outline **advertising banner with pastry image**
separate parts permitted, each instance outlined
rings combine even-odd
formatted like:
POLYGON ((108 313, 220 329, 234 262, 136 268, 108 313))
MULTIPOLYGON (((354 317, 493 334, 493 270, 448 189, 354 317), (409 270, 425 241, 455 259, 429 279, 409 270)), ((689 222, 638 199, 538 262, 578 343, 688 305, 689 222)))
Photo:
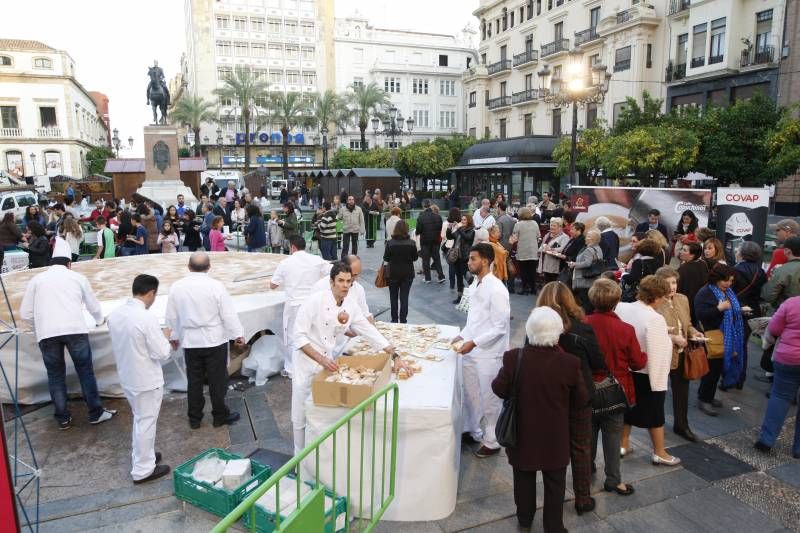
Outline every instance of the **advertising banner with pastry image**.
POLYGON ((769 210, 769 188, 751 188, 731 187, 717 189, 717 236, 723 244, 726 258, 729 264, 735 264, 736 253, 743 243, 749 241, 754 242, 764 248, 769 210))
POLYGON ((575 186, 570 189, 570 197, 573 208, 578 212, 577 221, 585 224, 587 230, 593 228, 598 217, 604 216, 610 220, 613 230, 620 236, 620 260, 626 261, 631 257, 630 241, 637 225, 648 221, 648 214, 654 208, 660 212, 660 223, 666 227, 669 239, 677 227, 683 213, 687 211, 693 212, 698 219, 699 227, 707 227, 713 191, 706 189, 685 189, 575 186))

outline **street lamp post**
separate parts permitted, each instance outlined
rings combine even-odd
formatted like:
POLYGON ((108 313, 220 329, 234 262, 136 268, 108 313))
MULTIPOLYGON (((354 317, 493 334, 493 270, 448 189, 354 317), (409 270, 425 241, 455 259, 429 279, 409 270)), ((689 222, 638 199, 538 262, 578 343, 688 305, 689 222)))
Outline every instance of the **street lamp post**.
POLYGON ((221 127, 216 130, 217 136, 216 140, 219 154, 219 167, 221 171, 222 169, 223 158, 222 151, 222 147, 223 139, 221 127))
POLYGON ((328 131, 327 127, 323 126, 320 130, 320 133, 322 137, 322 142, 323 160, 322 164, 323 166, 323 170, 328 170, 328 136, 327 138, 328 131))
POLYGON ((397 149, 396 138, 405 135, 411 135, 415 122, 413 118, 405 119, 399 109, 393 105, 388 109, 388 114, 382 119, 375 115, 371 120, 373 129, 376 136, 383 135, 389 137, 391 141, 390 147, 393 151, 393 159, 397 149), (382 122, 383 129, 380 128, 382 122), (404 124, 406 129, 404 131, 404 124))
MULTIPOLYGON (((113 131, 112 144, 115 150, 116 157, 119 158, 119 153, 121 149, 125 149, 126 147, 122 145, 122 142, 119 136, 119 131, 115 128, 113 131)), ((127 140, 128 142, 128 149, 132 149, 134 142, 134 138, 130 135, 127 140)))
POLYGON ((607 72, 607 67, 601 64, 595 65, 588 72, 582 64, 583 55, 576 48, 569 52, 570 59, 567 67, 567 79, 556 81, 551 79, 551 72, 546 64, 538 73, 540 79, 542 100, 557 107, 573 106, 572 119, 569 186, 580 185, 580 180, 576 168, 578 116, 577 111, 579 105, 585 105, 591 103, 602 103, 609 88, 611 74, 607 72))

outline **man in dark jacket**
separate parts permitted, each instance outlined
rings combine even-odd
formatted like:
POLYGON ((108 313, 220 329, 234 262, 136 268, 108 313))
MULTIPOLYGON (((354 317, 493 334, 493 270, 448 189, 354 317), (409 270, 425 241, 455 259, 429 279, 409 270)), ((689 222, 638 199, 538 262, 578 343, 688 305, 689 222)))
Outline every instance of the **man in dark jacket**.
POLYGON ((666 226, 660 222, 660 211, 657 209, 651 209, 648 214, 648 220, 637 225, 636 232, 645 233, 650 230, 656 229, 664 235, 665 239, 669 242, 668 232, 666 226))
POLYGON ((441 264, 439 249, 439 244, 441 240, 442 222, 441 216, 434 213, 431 208, 431 201, 427 198, 423 203, 424 211, 418 216, 416 227, 416 233, 419 237, 420 243, 420 253, 423 263, 423 269, 425 277, 425 283, 431 283, 431 266, 430 261, 433 260, 433 265, 438 275, 438 282, 443 283, 445 278, 441 264))

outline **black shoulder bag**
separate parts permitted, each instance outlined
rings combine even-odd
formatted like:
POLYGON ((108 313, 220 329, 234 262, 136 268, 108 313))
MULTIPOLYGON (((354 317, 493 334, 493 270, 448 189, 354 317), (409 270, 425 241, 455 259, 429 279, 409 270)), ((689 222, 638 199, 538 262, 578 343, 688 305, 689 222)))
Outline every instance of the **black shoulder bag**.
POLYGON ((502 446, 509 448, 515 447, 517 442, 517 379, 522 361, 522 355, 523 349, 519 348, 517 356, 517 362, 512 383, 512 389, 510 397, 503 401, 503 406, 497 421, 495 429, 497 442, 502 446))
POLYGON ((594 415, 611 415, 625 411, 628 407, 628 403, 626 395, 622 386, 613 375, 609 369, 607 375, 602 381, 594 383, 594 393, 592 399, 592 411, 594 415))

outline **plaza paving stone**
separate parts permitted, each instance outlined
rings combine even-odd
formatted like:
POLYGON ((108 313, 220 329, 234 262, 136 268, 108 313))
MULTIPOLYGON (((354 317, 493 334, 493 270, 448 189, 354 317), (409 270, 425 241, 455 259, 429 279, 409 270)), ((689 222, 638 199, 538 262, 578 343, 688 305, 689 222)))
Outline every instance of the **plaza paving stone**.
MULTIPOLYGON (((800 529, 799 501, 800 463, 789 456, 789 443, 794 427, 794 407, 774 451, 765 456, 752 449, 766 404, 767 385, 750 379, 743 390, 717 393, 725 405, 718 418, 706 417, 695 408, 697 382, 691 384, 689 421, 694 432, 708 443, 702 447, 685 441, 671 432, 671 398, 667 398, 666 443, 672 453, 685 459, 686 465, 674 467, 653 466, 650 462, 651 445, 646 431, 635 428, 632 437, 634 452, 622 461, 622 479, 636 487, 636 493, 627 498, 603 491, 603 457, 601 448, 596 459, 599 474, 593 479, 592 492, 598 502, 595 511, 579 517, 575 512, 569 470, 564 518, 568 530, 600 532, 742 531, 763 533, 800 529), (756 470, 738 474, 740 468, 756 470)), ((77 427, 65 433, 55 429, 50 405, 24 415, 42 470, 42 531, 100 531, 104 532, 165 531, 208 531, 219 519, 172 496, 172 479, 133 487, 130 481, 130 409, 124 400, 108 400, 108 405, 121 413, 111 421, 96 427, 88 425, 83 402, 71 402, 77 427)), ((186 420, 186 402, 184 394, 166 394, 159 421, 157 448, 164 453, 165 461, 174 467, 209 447, 223 447, 245 456, 260 448, 285 453, 292 453, 290 411, 291 381, 276 375, 261 387, 229 391, 229 405, 240 411, 244 419, 232 427, 212 428, 208 401, 203 427, 192 432, 186 420)), ((462 531, 499 532, 516 531, 511 469, 505 455, 482 460, 473 457, 471 447, 463 445, 457 506, 451 517, 435 522, 382 522, 375 531, 398 533, 432 533, 462 531)), ((425 284, 417 277, 411 289, 409 323, 439 323, 463 325, 466 317, 450 304, 455 295, 446 284, 425 284)), ((374 249, 361 249, 365 268, 362 279, 370 306, 380 320, 389 320, 388 292, 371 285, 384 248, 379 242, 374 249)), ((511 345, 520 345, 524 339, 524 323, 536 297, 511 295, 511 345)), ((754 375, 761 352, 751 344, 750 375, 754 375)), ((534 531, 541 531, 541 508, 535 518, 534 531)), ((537 503, 542 505, 541 477, 537 489, 537 503)))

